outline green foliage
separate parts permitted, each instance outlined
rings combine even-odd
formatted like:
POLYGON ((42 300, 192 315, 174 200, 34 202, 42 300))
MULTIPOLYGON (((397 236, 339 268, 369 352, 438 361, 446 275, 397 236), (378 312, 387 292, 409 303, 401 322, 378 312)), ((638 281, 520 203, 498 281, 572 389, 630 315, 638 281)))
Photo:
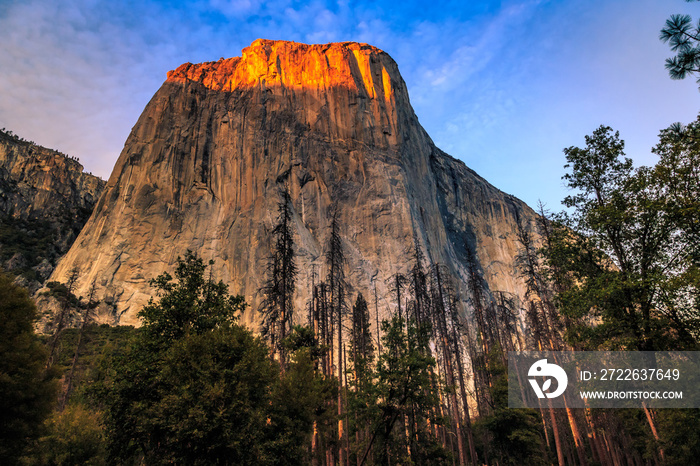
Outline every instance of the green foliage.
POLYGON ((265 456, 264 439, 269 401, 268 388, 275 379, 275 369, 267 357, 268 351, 264 344, 241 326, 232 325, 205 334, 193 335, 175 342, 163 355, 157 376, 153 400, 145 400, 140 405, 143 410, 139 416, 142 427, 149 435, 144 449, 149 462, 176 462, 188 464, 211 464, 225 459, 232 464, 251 464, 265 456))
POLYGON ((563 203, 568 207, 587 207, 602 203, 610 199, 622 182, 632 172, 632 160, 624 157, 624 141, 620 140, 618 132, 612 133, 612 128, 605 126, 600 126, 589 136, 585 136, 586 147, 582 149, 574 146, 564 149, 567 161, 565 168, 572 168, 564 177, 570 189, 578 189, 579 193, 572 196, 567 196, 563 203))
POLYGON ((265 451, 268 457, 269 464, 310 464, 310 456, 308 448, 311 441, 312 428, 314 421, 323 433, 329 433, 336 416, 331 402, 337 397, 337 381, 332 378, 324 378, 315 368, 318 364, 322 352, 318 346, 311 330, 307 327, 295 326, 292 332, 283 343, 290 358, 284 373, 271 387, 271 402, 270 422, 268 426, 269 436, 265 446, 265 451))
POLYGON ((688 282, 695 276, 695 283, 699 282, 697 273, 700 266, 700 224, 697 220, 700 216, 700 118, 686 126, 675 124, 661 132, 659 142, 652 151, 659 156, 659 161, 649 175, 664 195, 664 207, 675 228, 676 247, 680 254, 676 260, 678 265, 674 265, 674 271, 686 270, 690 274, 688 282))
POLYGON ((571 320, 567 338, 575 347, 650 350, 693 349, 697 348, 698 324, 697 291, 697 268, 690 259, 696 247, 692 243, 697 227, 689 221, 688 213, 698 209, 698 198, 673 196, 669 179, 670 173, 677 174, 677 167, 689 167, 685 182, 692 185, 689 192, 697 194, 697 152, 673 143, 670 134, 662 132, 662 142, 656 150, 663 155, 658 167, 633 169, 629 158, 624 158, 624 143, 610 127, 601 126, 590 136, 586 136, 586 148, 571 147, 564 150, 570 170, 564 178, 575 193, 565 199, 564 204, 573 209, 570 215, 561 215, 547 233, 543 251, 549 271, 559 290, 558 300, 562 313, 571 320))
POLYGON ((46 352, 33 332, 33 324, 36 318, 36 309, 25 290, 13 284, 9 275, 0 272, 0 460, 5 464, 11 464, 20 456, 28 443, 39 435, 41 426, 56 400, 57 387, 54 372, 45 370, 46 352))
POLYGON ((79 307, 80 303, 80 299, 71 292, 65 284, 55 281, 50 281, 45 285, 48 289, 47 294, 54 297, 61 303, 74 308, 79 307))
POLYGON ((190 334, 200 334, 214 329, 218 327, 232 324, 237 318, 237 313, 243 311, 246 305, 242 296, 229 296, 227 286, 222 282, 214 283, 210 275, 209 280, 205 278, 205 267, 203 260, 188 250, 183 260, 179 258, 175 273, 176 282, 167 272, 150 281, 160 298, 157 304, 152 300, 139 312, 144 328, 152 338, 166 344, 190 334))
POLYGON ((45 257, 54 264, 64 251, 59 250, 55 240, 59 233, 54 225, 45 220, 33 219, 26 220, 0 215, 0 262, 4 262, 18 254, 26 261, 26 266, 12 272, 18 274, 28 274, 28 278, 32 278, 31 267, 38 265, 45 257))
MULTIPOLYGON (((45 258, 51 265, 55 265, 60 257, 65 254, 89 217, 92 211, 91 207, 70 206, 64 202, 58 202, 50 211, 32 212, 30 218, 15 217, 10 214, 0 213, 0 262, 4 262, 16 256, 19 260, 14 264, 11 273, 23 276, 29 280, 42 282, 48 277, 42 276, 33 268, 40 265, 45 258)), ((0 194, 11 198, 17 190, 16 181, 0 179, 0 194)))
MULTIPOLYGON (((71 404, 63 411, 55 411, 44 423, 41 436, 38 441, 34 442, 21 460, 22 464, 36 465, 55 464, 59 465, 88 464, 93 465, 106 464, 106 440, 101 422, 103 414, 85 405, 89 400, 84 396, 85 388, 89 387, 90 381, 101 377, 100 368, 110 354, 117 348, 123 347, 138 331, 132 327, 100 325, 91 325, 85 329, 83 337, 83 349, 78 360, 74 381, 78 388, 71 398, 71 404)), ((78 339, 79 329, 66 329, 60 336, 57 347, 59 351, 52 370, 59 374, 65 375, 69 372, 78 339)))
POLYGON ((369 313, 367 303, 363 296, 359 294, 352 310, 352 325, 351 348, 349 355, 351 366, 347 367, 350 390, 348 395, 349 427, 349 435, 359 440, 354 446, 351 456, 362 458, 367 448, 370 434, 368 426, 380 419, 381 413, 377 403, 379 395, 374 364, 374 347, 369 322, 369 313))
POLYGON ((205 279, 205 267, 200 259, 189 251, 184 259, 179 259, 176 271, 176 283, 167 272, 152 281, 162 299, 157 303, 151 302, 139 313, 144 321, 143 329, 123 351, 114 353, 103 369, 101 378, 91 391, 104 408, 110 461, 128 462, 141 455, 149 462, 183 461, 191 464, 212 463, 225 457, 244 459, 246 454, 254 454, 253 444, 264 424, 264 414, 255 410, 266 401, 266 387, 275 375, 264 345, 243 328, 234 324, 237 311, 244 308, 242 297, 229 297, 225 285, 205 279))
POLYGON ((366 450, 369 434, 368 426, 381 415, 377 405, 377 387, 375 383, 376 373, 374 369, 374 347, 370 330, 370 322, 368 306, 362 294, 358 294, 351 313, 352 324, 351 345, 349 355, 351 366, 347 367, 349 383, 351 390, 348 397, 348 410, 351 415, 349 419, 349 428, 350 436, 363 439, 354 446, 353 456, 362 456, 366 450))
POLYGON ((696 427, 700 424, 700 409, 678 409, 674 410, 668 409, 666 410, 657 410, 656 415, 657 423, 661 438, 660 446, 664 449, 666 466, 682 466, 692 464, 696 464, 700 455, 700 436, 698 436, 696 427))
MULTIPOLYGON (((690 15, 685 15, 677 14, 672 16, 665 22, 665 27, 661 30, 659 38, 663 42, 669 44, 672 51, 676 52, 676 56, 666 59, 665 66, 669 73, 671 79, 683 79, 689 75, 697 74, 700 70, 700 23, 694 25, 690 15)), ((700 85, 700 76, 697 81, 700 85)), ((690 2, 695 0, 686 0, 690 2)))
POLYGON ((285 339, 282 343, 282 345, 287 353, 292 356, 301 350, 307 350, 309 359, 310 358, 315 362, 319 361, 325 350, 325 349, 319 346, 319 343, 314 332, 310 327, 298 325, 292 327, 292 331, 285 339))
POLYGON ((414 427, 425 425, 428 419, 432 425, 442 424, 442 420, 437 416, 438 394, 432 389, 431 372, 435 366, 435 361, 426 350, 430 336, 430 329, 428 325, 416 326, 414 321, 410 321, 407 326, 404 319, 394 316, 390 322, 382 321, 383 343, 384 350, 377 363, 377 407, 375 460, 377 464, 396 463, 413 461, 417 464, 446 464, 451 462, 449 455, 439 444, 436 439, 423 430, 414 431, 414 427), (407 416, 409 421, 410 436, 406 438, 404 422, 407 416), (406 454, 410 446, 411 458, 406 454))
MULTIPOLYGON (((630 160, 624 157, 624 143, 611 128, 602 126, 586 139, 586 148, 572 147, 564 150, 570 171, 564 178, 575 192, 563 202, 572 211, 541 222, 545 276, 557 291, 556 302, 566 320, 568 342, 576 349, 643 350, 697 350, 700 333, 700 272, 700 224, 700 118, 686 127, 676 124, 661 132, 659 143, 652 151, 660 157, 656 166, 633 169, 630 160)), ((609 440, 625 449, 627 455, 656 460, 663 454, 665 464, 690 464, 696 462, 700 447, 689 426, 697 422, 697 410, 658 410, 652 414, 659 438, 655 439, 645 413, 639 410, 616 410, 612 413, 602 412, 592 413, 598 423, 610 431, 609 440)))
MULTIPOLYGON (((133 340, 140 330, 130 326, 111 326, 105 324, 101 325, 89 325, 84 329, 82 348, 78 358, 74 378, 74 385, 78 389, 72 393, 71 400, 87 403, 84 392, 88 388, 91 381, 99 379, 103 376, 102 372, 111 356, 114 352, 124 348, 133 340)), ((66 376, 70 371, 78 340, 80 330, 76 328, 68 328, 61 333, 57 346, 58 350, 54 363, 54 367, 62 376, 66 376)))
POLYGON ((493 412, 478 419, 474 424, 475 437, 480 440, 481 457, 489 459, 489 464, 518 465, 541 465, 550 464, 546 457, 541 419, 539 413, 532 409, 508 409, 508 379, 506 369, 497 351, 493 351, 489 363, 493 383, 490 388, 491 398, 493 402, 493 412))
POLYGON ((374 357, 374 345, 372 339, 369 311, 367 302, 361 293, 357 297, 356 301, 352 309, 352 328, 350 360, 353 366, 352 373, 352 377, 355 381, 357 390, 363 390, 363 386, 365 382, 371 379, 371 367, 374 357))
POLYGON ((29 465, 50 465, 65 466, 84 465, 96 466, 106 464, 106 455, 104 434, 100 414, 87 408, 82 405, 78 404, 69 407, 61 412, 55 411, 46 422, 46 432, 33 448, 30 456, 23 458, 23 463, 29 465))
POLYGON ((103 411, 107 437, 109 462, 119 464, 143 461, 148 464, 306 464, 313 421, 324 417, 333 395, 335 382, 324 379, 313 370, 319 353, 312 331, 298 327, 285 342, 291 356, 286 372, 282 375, 278 364, 269 358, 269 351, 264 342, 242 326, 235 323, 235 312, 243 308, 242 298, 228 296, 225 286, 204 279, 206 268, 195 255, 190 253, 178 263, 176 284, 167 273, 152 281, 162 297, 158 303, 151 302, 141 313, 145 325, 124 348, 116 351, 102 366, 99 378, 91 389, 92 398, 103 411))

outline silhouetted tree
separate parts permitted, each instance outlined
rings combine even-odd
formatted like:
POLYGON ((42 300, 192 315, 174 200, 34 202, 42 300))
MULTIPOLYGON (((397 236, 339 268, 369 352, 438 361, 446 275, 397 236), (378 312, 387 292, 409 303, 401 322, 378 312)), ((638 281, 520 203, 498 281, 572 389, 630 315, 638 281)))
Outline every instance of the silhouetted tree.
POLYGON ((335 320, 337 352, 335 357, 338 381, 338 401, 337 405, 338 415, 338 439, 339 443, 338 460, 341 465, 345 464, 347 456, 347 451, 343 451, 346 435, 343 425, 343 375, 344 371, 343 364, 343 322, 346 311, 345 297, 347 286, 345 279, 345 257, 340 234, 340 224, 338 207, 334 206, 331 213, 330 233, 326 253, 326 262, 328 271, 327 280, 329 296, 329 303, 331 314, 335 320))
POLYGON ((274 244, 272 253, 268 261, 267 272, 268 277, 262 289, 263 297, 260 307, 260 311, 263 316, 262 335, 267 338, 270 343, 273 354, 278 353, 283 366, 287 363, 284 349, 280 346, 293 325, 294 311, 293 299, 295 290, 296 277, 298 272, 295 262, 295 257, 292 224, 293 220, 290 195, 285 187, 281 193, 281 200, 278 206, 278 222, 272 232, 274 244))
POLYGON ((17 464, 18 459, 30 442, 38 437, 42 423, 49 414, 56 401, 57 386, 55 378, 56 372, 45 368, 47 353, 34 333, 33 325, 37 317, 36 308, 25 290, 13 284, 13 278, 0 271, 0 458, 4 464, 17 464))

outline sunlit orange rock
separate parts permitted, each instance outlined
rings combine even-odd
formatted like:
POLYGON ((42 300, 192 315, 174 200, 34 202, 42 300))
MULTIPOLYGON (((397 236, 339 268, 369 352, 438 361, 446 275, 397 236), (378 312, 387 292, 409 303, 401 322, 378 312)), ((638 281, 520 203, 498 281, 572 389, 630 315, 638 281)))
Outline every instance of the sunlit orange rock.
POLYGON ((395 63, 387 54, 372 46, 353 42, 312 45, 282 41, 272 41, 259 39, 243 50, 242 56, 194 65, 187 63, 168 73, 167 81, 183 84, 200 83, 212 90, 230 92, 257 89, 266 100, 273 96, 281 104, 294 109, 295 117, 313 130, 326 133, 332 139, 352 139, 385 147, 396 146, 399 120, 396 108, 410 108, 406 87, 395 63))

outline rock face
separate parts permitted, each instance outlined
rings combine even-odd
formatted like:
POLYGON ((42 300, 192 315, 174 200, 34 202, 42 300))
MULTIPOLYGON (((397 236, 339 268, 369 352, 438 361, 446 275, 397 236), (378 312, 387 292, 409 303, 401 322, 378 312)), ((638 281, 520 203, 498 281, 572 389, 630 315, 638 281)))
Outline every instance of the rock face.
POLYGON ((87 220, 106 183, 98 177, 83 172, 83 167, 78 161, 56 151, 39 146, 4 131, 0 131, 0 259, 3 268, 31 277, 29 281, 38 283, 48 278, 59 257, 66 253, 87 220))
POLYGON ((53 274, 53 280, 65 281, 72 267, 81 269, 77 294, 84 294, 94 281, 102 297, 115 306, 114 323, 139 325, 136 313, 153 293, 147 281, 172 267, 189 248, 205 259, 215 259, 214 276, 230 284, 230 292, 243 294, 251 305, 244 320, 254 326, 258 319, 255 310, 270 248, 270 232, 276 220, 280 188, 288 185, 293 204, 299 278, 296 297, 297 320, 303 320, 313 274, 325 276, 324 250, 329 234, 329 212, 334 202, 338 206, 348 264, 345 275, 355 291, 371 297, 376 283, 381 307, 391 303, 387 281, 395 272, 406 272, 411 266, 410 255, 416 238, 428 261, 445 264, 458 280, 466 279, 466 244, 473 248, 489 288, 521 295, 524 287, 514 270, 516 216, 531 220, 536 214, 521 201, 494 188, 466 166, 438 149, 418 122, 396 63, 384 52, 366 44, 350 43, 311 45, 281 41, 257 40, 238 57, 194 65, 188 63, 171 72, 134 126, 100 200, 83 231, 53 274))

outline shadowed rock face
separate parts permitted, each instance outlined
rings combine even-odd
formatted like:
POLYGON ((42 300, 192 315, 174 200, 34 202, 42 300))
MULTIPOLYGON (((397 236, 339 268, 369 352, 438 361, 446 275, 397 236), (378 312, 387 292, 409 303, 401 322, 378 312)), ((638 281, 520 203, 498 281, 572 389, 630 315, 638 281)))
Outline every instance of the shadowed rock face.
POLYGON ((325 276, 323 253, 329 234, 329 213, 333 202, 338 204, 347 259, 347 278, 356 291, 371 297, 376 283, 381 307, 390 302, 387 281, 392 274, 409 270, 415 237, 428 260, 445 264, 460 282, 466 277, 465 244, 475 247, 479 263, 490 289, 522 294, 523 287, 514 270, 516 214, 528 221, 535 215, 523 202, 496 189, 461 163, 437 149, 416 118, 396 63, 385 53, 366 44, 348 43, 309 45, 290 42, 257 40, 238 57, 196 65, 186 64, 171 72, 134 126, 100 200, 86 226, 51 278, 64 281, 72 267, 79 266, 78 294, 84 294, 94 281, 101 295, 115 306, 114 322, 139 325, 136 313, 152 293, 147 281, 172 267, 178 257, 190 249, 215 262, 214 275, 252 303, 243 321, 256 325, 256 292, 262 284, 281 187, 287 184, 293 202, 297 264, 300 270, 296 296, 297 320, 303 321, 313 273, 325 276))
POLYGON ((34 290, 48 277, 59 257, 66 253, 87 220, 106 183, 98 177, 83 172, 83 167, 78 161, 56 151, 39 146, 0 130, 0 266, 15 273, 30 272, 31 279, 24 278, 20 283, 34 290))

